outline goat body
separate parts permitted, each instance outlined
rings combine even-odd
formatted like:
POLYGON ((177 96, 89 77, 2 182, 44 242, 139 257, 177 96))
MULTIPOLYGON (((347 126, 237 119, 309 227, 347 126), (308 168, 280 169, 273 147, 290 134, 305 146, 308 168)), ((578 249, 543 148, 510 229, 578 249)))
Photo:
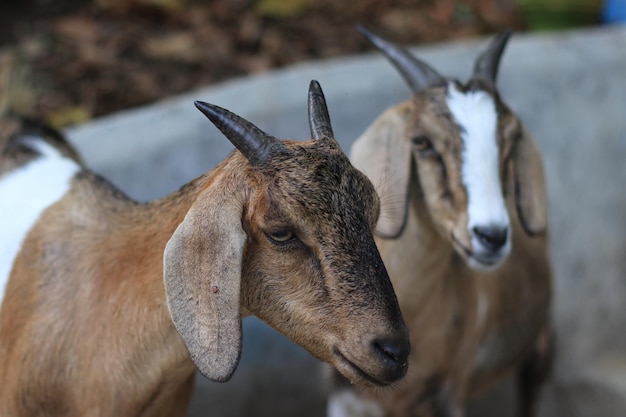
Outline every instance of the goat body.
POLYGON ((83 166, 76 154, 57 132, 26 121, 19 122, 0 154, 1 280, 8 280, 0 307, 0 416, 182 416, 191 395, 195 365, 207 377, 221 382, 230 378, 240 360, 241 318, 253 313, 324 361, 333 363, 343 375, 361 385, 386 385, 404 376, 409 347, 407 331, 371 232, 379 212, 376 192, 366 177, 351 166, 333 136, 320 86, 312 81, 309 97, 311 141, 279 141, 245 120, 221 108, 199 102, 195 105, 239 148, 214 169, 160 200, 140 205, 83 166))
POLYGON ((517 371, 520 393, 519 416, 533 416, 540 387, 547 376, 552 352, 549 315, 551 292, 550 266, 548 257, 546 199, 541 158, 533 139, 500 98, 494 85, 500 57, 509 35, 500 35, 477 61, 473 78, 465 85, 444 77, 405 50, 382 39, 363 29, 364 33, 398 68, 413 89, 413 99, 385 111, 352 146, 351 160, 375 183, 381 199, 381 214, 377 227, 376 241, 395 288, 402 311, 410 330, 412 349, 407 377, 391 390, 366 390, 359 396, 337 389, 330 397, 329 413, 332 417, 375 415, 384 416, 461 417, 468 400, 480 394, 504 376, 517 371))

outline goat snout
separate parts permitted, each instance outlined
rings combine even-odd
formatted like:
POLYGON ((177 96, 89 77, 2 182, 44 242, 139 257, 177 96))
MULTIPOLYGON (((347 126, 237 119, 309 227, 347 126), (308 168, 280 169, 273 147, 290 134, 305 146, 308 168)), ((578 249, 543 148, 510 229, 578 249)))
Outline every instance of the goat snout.
POLYGON ((403 330, 386 335, 363 340, 364 344, 353 345, 341 343, 334 348, 335 358, 334 363, 338 370, 348 379, 354 383, 358 383, 362 385, 385 386, 397 381, 405 376, 408 368, 407 360, 410 352, 410 345, 407 331, 403 330))
POLYGON ((508 228, 504 227, 483 227, 477 226, 472 229, 474 235, 485 249, 496 254, 507 242, 508 232, 508 228))
POLYGON ((407 359, 410 352, 410 344, 405 335, 393 335, 380 338, 374 339, 372 343, 372 348, 387 369, 387 375, 384 379, 392 382, 401 378, 406 374, 407 368, 407 359))
POLYGON ((507 257, 511 249, 511 241, 509 227, 505 225, 478 225, 471 228, 471 233, 472 249, 470 257, 470 263, 473 267, 490 269, 495 267, 507 257))

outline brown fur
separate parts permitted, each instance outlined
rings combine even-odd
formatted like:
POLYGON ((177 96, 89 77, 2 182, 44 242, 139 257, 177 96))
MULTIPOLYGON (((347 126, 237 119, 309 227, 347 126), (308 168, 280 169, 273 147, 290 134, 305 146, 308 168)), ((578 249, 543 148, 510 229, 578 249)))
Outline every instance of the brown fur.
MULTIPOLYGON (((375 189, 362 173, 353 168, 332 137, 302 142, 284 142, 287 150, 263 165, 253 166, 238 152, 234 152, 215 169, 162 200, 146 204, 135 203, 105 181, 85 169, 74 178, 70 192, 41 214, 16 257, 0 314, 0 416, 183 416, 190 396, 194 370, 188 349, 202 372, 226 380, 238 361, 239 317, 255 314, 324 361, 332 363, 348 378, 360 385, 385 385, 404 375, 406 364, 394 363, 372 345, 382 337, 408 338, 393 290, 371 234, 379 212, 375 189), (267 236, 285 229, 297 237, 285 243, 275 243, 267 236), (243 236, 240 254, 225 237, 239 233, 243 236), (237 293, 234 313, 219 300, 237 293), (198 350, 207 354, 193 357, 198 350)), ((0 167, 15 165, 11 152, 3 152, 0 167)))
POLYGON ((388 109, 355 143, 352 150, 352 162, 369 175, 379 191, 382 206, 381 221, 376 228, 382 233, 376 241, 397 293, 400 305, 410 330, 412 349, 407 376, 400 385, 388 390, 366 390, 362 395, 379 403, 387 417, 463 417, 466 402, 511 372, 519 372, 521 393, 519 415, 526 417, 533 415, 539 389, 547 376, 551 348, 549 314, 551 290, 546 227, 546 202, 541 159, 533 139, 524 131, 519 121, 492 90, 499 114, 498 139, 502 180, 512 229, 512 252, 500 267, 491 271, 475 271, 466 264, 467 254, 463 247, 472 247, 467 229, 467 196, 460 177, 461 143, 457 126, 451 122, 445 103, 446 86, 436 85, 416 93, 412 100, 388 109), (428 137, 435 152, 422 152, 411 140, 422 135, 428 137))

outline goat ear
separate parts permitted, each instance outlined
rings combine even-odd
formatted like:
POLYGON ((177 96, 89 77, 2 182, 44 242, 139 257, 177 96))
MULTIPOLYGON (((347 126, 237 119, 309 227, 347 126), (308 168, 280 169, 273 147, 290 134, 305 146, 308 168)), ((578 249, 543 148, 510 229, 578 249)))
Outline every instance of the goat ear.
POLYGON ((407 128, 410 122, 410 102, 405 102, 387 110, 356 140, 351 149, 351 160, 354 166, 363 172, 372 181, 381 200, 381 213, 376 228, 376 234, 384 238, 397 238, 402 232, 406 221, 408 205, 408 193, 411 163, 411 155, 410 142, 407 136, 407 128))
POLYGON ((514 195, 517 212, 522 226, 527 235, 534 236, 545 233, 547 226, 547 197, 542 160, 536 141, 525 131, 516 142, 513 156, 510 160, 512 167, 514 182, 514 195))
POLYGON ((171 317, 189 352, 192 360, 203 375, 214 381, 226 381, 231 377, 239 361, 241 344, 240 286, 243 248, 246 237, 241 225, 242 203, 234 193, 208 189, 201 194, 167 243, 164 254, 164 280, 167 303, 171 317))

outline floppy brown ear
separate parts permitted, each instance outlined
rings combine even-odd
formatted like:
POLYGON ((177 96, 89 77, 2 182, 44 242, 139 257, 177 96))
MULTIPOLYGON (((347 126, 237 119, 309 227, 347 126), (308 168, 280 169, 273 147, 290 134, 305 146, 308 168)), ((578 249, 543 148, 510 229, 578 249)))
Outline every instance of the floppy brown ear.
POLYGON ((164 279, 167 303, 171 317, 189 352, 192 360, 203 375, 214 381, 226 381, 231 377, 239 361, 241 345, 240 284, 243 247, 246 237, 241 225, 242 209, 243 205, 238 196, 219 188, 202 192, 168 242, 164 254, 164 279))
POLYGON ((515 145, 514 152, 510 161, 514 177, 514 195, 516 208, 522 227, 529 236, 539 235, 545 233, 547 228, 547 197, 542 159, 536 142, 525 130, 515 145))
POLYGON ((372 181, 381 200, 381 213, 376 228, 376 234, 385 238, 396 238, 402 233, 407 217, 408 192, 411 163, 411 156, 410 141, 407 135, 408 128, 410 121, 410 102, 406 102, 386 110, 352 145, 350 158, 354 166, 363 172, 372 181))

